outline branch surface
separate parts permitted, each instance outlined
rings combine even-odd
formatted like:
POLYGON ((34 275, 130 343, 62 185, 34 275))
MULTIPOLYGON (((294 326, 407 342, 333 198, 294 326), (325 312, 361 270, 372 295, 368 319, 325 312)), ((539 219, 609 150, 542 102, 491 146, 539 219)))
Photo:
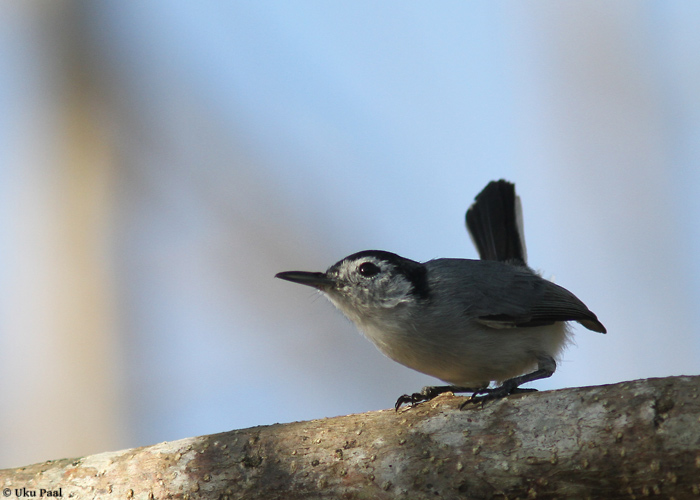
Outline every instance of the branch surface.
POLYGON ((402 411, 389 410, 303 422, 263 426, 74 459, 65 459, 0 471, 0 483, 5 497, 16 498, 23 492, 59 492, 63 498, 180 499, 284 499, 367 498, 386 499, 409 498, 636 498, 650 496, 697 498, 700 492, 700 376, 640 380, 609 385, 524 394, 459 411, 464 398, 447 395, 402 411))

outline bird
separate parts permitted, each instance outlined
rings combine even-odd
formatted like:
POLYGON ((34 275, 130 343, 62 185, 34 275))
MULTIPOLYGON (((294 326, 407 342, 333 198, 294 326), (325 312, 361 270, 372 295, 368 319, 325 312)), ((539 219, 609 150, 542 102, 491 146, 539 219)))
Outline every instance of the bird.
POLYGON ((447 392, 472 394, 462 407, 537 389, 521 388, 522 384, 549 377, 556 371, 558 357, 571 338, 570 322, 574 321, 594 332, 607 333, 606 329, 593 312, 570 291, 542 277, 527 265, 521 204, 513 183, 503 179, 490 182, 478 195, 466 212, 466 227, 481 259, 440 258, 421 263, 384 250, 364 250, 345 257, 323 272, 287 271, 276 274, 276 278, 315 288, 328 298, 385 356, 409 368, 436 378, 448 384, 424 387, 420 392, 401 395, 393 407, 398 411, 403 404, 413 406, 447 392))

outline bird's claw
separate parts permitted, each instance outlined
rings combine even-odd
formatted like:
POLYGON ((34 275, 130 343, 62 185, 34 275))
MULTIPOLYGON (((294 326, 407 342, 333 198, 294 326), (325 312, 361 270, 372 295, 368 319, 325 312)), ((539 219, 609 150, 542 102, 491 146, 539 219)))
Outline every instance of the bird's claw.
POLYGON ((514 394, 533 392, 537 392, 537 389, 529 388, 509 387, 504 385, 491 389, 486 388, 475 391, 469 399, 460 405, 460 409, 463 409, 469 405, 474 404, 480 404, 483 406, 486 402, 502 398, 514 394))
POLYGON ((398 398, 395 404, 395 411, 398 411, 403 404, 408 404, 412 406, 413 405, 430 399, 430 397, 422 393, 414 393, 412 394, 404 394, 398 398))

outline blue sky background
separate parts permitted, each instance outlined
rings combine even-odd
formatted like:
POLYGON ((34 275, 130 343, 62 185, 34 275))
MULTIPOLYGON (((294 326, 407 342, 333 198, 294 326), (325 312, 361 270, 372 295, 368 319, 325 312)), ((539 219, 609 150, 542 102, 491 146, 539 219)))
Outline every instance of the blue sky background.
POLYGON ((13 354, 0 370, 5 397, 16 405, 1 418, 0 467, 259 425, 390 408, 398 395, 437 381, 385 360, 331 305, 310 290, 274 279, 275 272, 295 269, 322 270, 349 253, 371 248, 389 250, 420 261, 438 257, 477 257, 462 223, 467 206, 488 181, 502 177, 514 181, 522 198, 530 265, 578 295, 609 329, 606 337, 576 326, 575 340, 552 378, 533 385, 541 389, 609 383, 636 378, 698 373, 700 346, 698 333, 700 181, 700 6, 692 2, 381 2, 58 2, 50 9, 33 2, 1 7, 0 44, 0 271, 0 348, 13 354), (100 297, 94 322, 61 313, 80 283, 83 272, 91 288, 70 302, 78 312, 86 297, 100 297), (90 117, 83 141, 66 154, 64 143, 74 109, 90 117), (21 404, 55 401, 45 418, 29 418, 21 404), (53 278, 63 251, 74 265, 53 278), (88 340, 65 340, 79 330, 88 340), (69 428, 72 437, 51 441, 69 428))

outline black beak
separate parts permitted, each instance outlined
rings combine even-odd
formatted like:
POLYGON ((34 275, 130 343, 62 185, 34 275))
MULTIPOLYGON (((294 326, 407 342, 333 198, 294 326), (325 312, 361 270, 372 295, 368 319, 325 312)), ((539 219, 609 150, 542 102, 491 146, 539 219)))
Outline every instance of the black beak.
POLYGON ((313 287, 321 290, 334 285, 335 281, 327 276, 326 273, 318 272, 290 271, 288 272, 281 272, 275 275, 275 277, 281 279, 296 283, 313 287))

